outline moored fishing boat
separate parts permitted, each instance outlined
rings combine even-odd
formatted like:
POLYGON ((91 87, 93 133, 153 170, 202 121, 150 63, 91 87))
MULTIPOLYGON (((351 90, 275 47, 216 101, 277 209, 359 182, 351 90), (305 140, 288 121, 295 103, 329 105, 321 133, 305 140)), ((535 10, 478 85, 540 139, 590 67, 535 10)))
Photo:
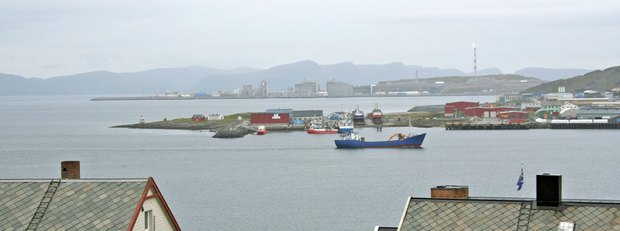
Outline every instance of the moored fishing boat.
POLYGON ((309 128, 307 131, 308 134, 336 134, 338 133, 338 129, 326 128, 309 128))
POLYGON ((365 124, 364 113, 359 109, 359 105, 352 113, 352 119, 354 124, 359 125, 363 125, 365 124))
POLYGON ((338 133, 338 129, 331 128, 327 128, 323 127, 321 123, 319 123, 313 122, 310 127, 306 130, 308 134, 336 134, 338 133))
POLYGON ((372 120, 374 124, 381 124, 382 122, 383 113, 382 112, 378 107, 378 104, 375 104, 375 107, 371 113, 368 113, 368 118, 372 120))
POLYGON ((417 134, 413 135, 406 135, 399 133, 394 134, 386 141, 365 141, 364 137, 360 137, 358 133, 353 132, 339 140, 335 140, 336 148, 412 148, 416 148, 421 146, 424 140, 426 133, 417 134), (392 139, 398 136, 398 139, 392 140, 392 139))
POLYGON ((265 128, 265 126, 259 126, 257 130, 256 135, 264 135, 268 133, 268 132, 265 128))
POLYGON ((343 120, 339 121, 338 128, 338 133, 344 134, 353 132, 353 129, 354 127, 351 121, 352 120, 347 119, 345 120, 343 120))

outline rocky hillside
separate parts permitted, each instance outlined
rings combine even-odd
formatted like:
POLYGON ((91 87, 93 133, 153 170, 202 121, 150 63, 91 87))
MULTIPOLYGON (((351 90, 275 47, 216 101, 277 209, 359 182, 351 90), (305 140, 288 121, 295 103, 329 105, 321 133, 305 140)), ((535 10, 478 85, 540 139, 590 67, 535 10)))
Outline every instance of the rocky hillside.
POLYGON ((620 65, 602 70, 593 71, 586 74, 567 79, 563 79, 550 82, 526 89, 524 92, 531 93, 541 93, 558 92, 558 87, 563 86, 566 88, 566 92, 581 92, 585 90, 594 90, 600 92, 612 91, 611 89, 620 87, 620 65))
POLYGON ((454 94, 503 94, 518 93, 524 90, 544 83, 544 80, 516 75, 484 75, 486 76, 464 77, 440 77, 424 79, 406 79, 395 81, 383 81, 378 83, 374 88, 373 92, 408 92, 412 91, 427 92, 430 94, 443 94, 447 95, 454 94))

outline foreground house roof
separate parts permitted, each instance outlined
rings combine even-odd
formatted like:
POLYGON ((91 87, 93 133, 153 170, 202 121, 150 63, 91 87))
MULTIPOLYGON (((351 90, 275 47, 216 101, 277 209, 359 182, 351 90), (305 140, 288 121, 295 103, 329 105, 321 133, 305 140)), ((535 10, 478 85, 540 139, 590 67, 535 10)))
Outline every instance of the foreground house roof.
MULTIPOLYGON (((536 176, 536 199, 514 198, 475 198, 469 197, 469 186, 445 185, 431 188, 431 198, 425 198, 409 197, 398 227, 398 231, 428 230, 513 230, 517 231, 540 230, 572 231, 577 230, 620 230, 620 201, 584 200, 562 200, 562 175, 545 173, 536 176)), ((517 183, 517 191, 521 188, 523 181, 523 169, 517 183)))
POLYGON ((153 208, 161 212, 166 219, 159 219, 158 224, 164 230, 180 230, 179 226, 160 192, 152 178, 146 179, 80 179, 62 180, 58 179, 40 180, 0 180, 0 230, 134 230, 145 225, 139 218, 144 219, 144 210, 153 208))
POLYGON ((564 200, 560 206, 556 207, 536 206, 536 201, 532 199, 483 199, 477 198, 461 199, 417 198, 411 197, 407 204, 399 226, 399 231, 422 230, 557 230, 560 222, 568 222, 574 224, 576 230, 620 230, 620 201, 582 201, 564 200))

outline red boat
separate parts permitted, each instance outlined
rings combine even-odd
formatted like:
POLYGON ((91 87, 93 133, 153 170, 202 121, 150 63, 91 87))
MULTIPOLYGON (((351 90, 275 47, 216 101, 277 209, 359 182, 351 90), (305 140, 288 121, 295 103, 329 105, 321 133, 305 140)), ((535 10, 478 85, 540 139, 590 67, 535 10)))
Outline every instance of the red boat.
POLYGON ((308 130, 307 128, 307 133, 310 134, 336 134, 338 133, 338 129, 331 129, 321 128, 309 128, 308 130))
POLYGON ((338 133, 338 129, 332 128, 324 128, 320 122, 313 122, 310 127, 306 130, 308 134, 336 134, 338 133))
POLYGON ((259 128, 258 126, 258 129, 256 133, 256 135, 264 135, 268 133, 268 132, 265 128, 264 126, 260 126, 259 128))

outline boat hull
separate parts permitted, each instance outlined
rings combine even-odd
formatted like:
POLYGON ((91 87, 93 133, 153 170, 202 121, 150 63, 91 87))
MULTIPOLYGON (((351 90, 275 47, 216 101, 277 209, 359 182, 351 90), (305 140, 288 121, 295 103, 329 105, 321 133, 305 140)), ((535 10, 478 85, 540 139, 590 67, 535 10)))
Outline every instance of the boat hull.
POLYGON ((336 143, 337 148, 416 148, 421 146, 424 140, 426 133, 423 133, 418 135, 412 136, 402 140, 377 141, 372 141, 348 140, 335 140, 335 145, 336 143))
POLYGON ((338 130, 336 129, 308 129, 307 132, 309 134, 337 134, 338 132, 338 130))

